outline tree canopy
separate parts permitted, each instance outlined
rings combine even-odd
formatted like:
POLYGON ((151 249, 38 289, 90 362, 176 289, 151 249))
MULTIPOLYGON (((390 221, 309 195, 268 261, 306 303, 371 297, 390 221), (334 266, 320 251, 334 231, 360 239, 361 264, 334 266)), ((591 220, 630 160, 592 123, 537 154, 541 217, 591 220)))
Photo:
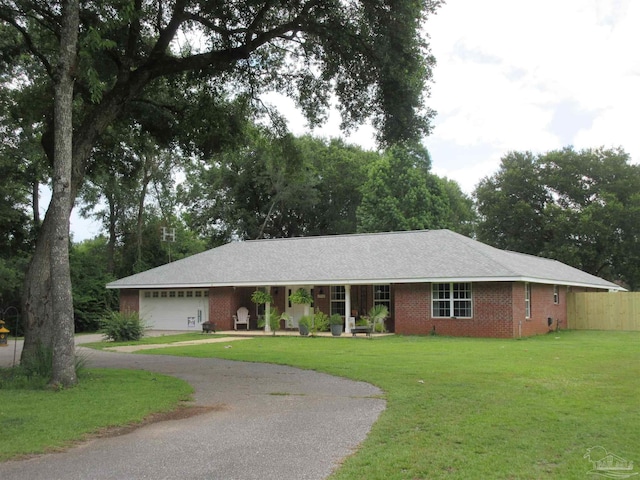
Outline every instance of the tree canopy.
POLYGON ((26 276, 23 301, 26 331, 23 357, 33 355, 37 345, 49 346, 55 321, 68 317, 69 308, 51 309, 51 266, 68 270, 68 259, 57 258, 66 255, 59 239, 74 199, 83 184, 95 147, 108 128, 116 124, 137 126, 163 143, 182 125, 183 140, 197 123, 186 125, 199 105, 214 104, 221 98, 247 97, 256 111, 263 110, 260 94, 273 89, 293 97, 312 125, 323 121, 330 105, 335 104, 341 113, 345 128, 370 119, 379 131, 379 140, 382 145, 428 133, 433 112, 423 104, 434 61, 422 28, 425 18, 441 4, 436 0, 369 0, 354 2, 311 0, 291 2, 253 1, 164 1, 129 0, 48 3, 32 0, 0 0, 0 41, 3 47, 0 62, 0 90, 30 92, 22 128, 27 129, 27 118, 34 118, 45 154, 54 168, 67 169, 67 159, 55 154, 55 145, 72 145, 70 161, 72 178, 53 182, 55 211, 50 209, 38 233, 36 248, 26 276), (73 86, 72 118, 74 131, 61 129, 60 117, 54 117, 53 91, 59 92, 73 86))
POLYGON ((474 193, 480 218, 477 230, 479 240, 503 248, 552 258, 613 281, 620 281, 633 290, 640 288, 640 257, 638 253, 640 234, 640 167, 630 163, 629 155, 621 149, 586 149, 578 151, 569 147, 536 156, 528 152, 512 152, 505 156, 497 173, 481 181, 474 193))

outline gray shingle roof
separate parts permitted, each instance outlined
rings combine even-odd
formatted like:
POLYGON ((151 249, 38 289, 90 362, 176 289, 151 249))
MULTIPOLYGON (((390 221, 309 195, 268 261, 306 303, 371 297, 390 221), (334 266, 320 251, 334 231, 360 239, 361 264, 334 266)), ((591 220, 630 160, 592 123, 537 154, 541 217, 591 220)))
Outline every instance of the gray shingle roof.
POLYGON ((527 281, 552 284, 584 286, 605 289, 621 289, 617 285, 554 260, 497 249, 448 230, 419 231, 310 237, 235 242, 110 283, 107 288, 160 288, 226 286, 365 284, 446 281, 527 281))

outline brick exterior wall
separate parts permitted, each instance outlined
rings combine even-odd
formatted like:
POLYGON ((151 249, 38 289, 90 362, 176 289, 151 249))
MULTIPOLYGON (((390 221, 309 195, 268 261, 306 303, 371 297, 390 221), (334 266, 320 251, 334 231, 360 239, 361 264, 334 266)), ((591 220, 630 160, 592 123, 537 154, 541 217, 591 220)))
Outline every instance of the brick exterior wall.
MULTIPOLYGON (((407 284, 392 285, 392 318, 387 323, 388 328, 396 333, 408 335, 425 335, 435 331, 438 335, 504 338, 515 338, 547 333, 557 327, 567 328, 567 311, 566 307, 567 287, 558 286, 558 304, 554 303, 554 286, 531 283, 531 318, 525 318, 525 282, 485 282, 472 284, 473 318, 433 318, 431 308, 431 283, 407 284), (548 318, 552 318, 552 327, 548 325, 548 318)), ((250 300, 254 287, 237 288, 236 287, 209 288, 209 321, 216 323, 218 330, 233 330, 233 316, 239 307, 246 306, 251 312, 250 328, 257 329, 256 307, 250 300)), ((139 289, 122 289, 120 293, 120 312, 139 311, 140 306, 139 289)), ((361 293, 372 286, 354 286, 354 306, 366 312, 372 304, 372 300, 361 293)), ((319 287, 314 288, 315 308, 330 314, 330 287, 324 286, 324 298, 318 298, 319 287)), ((275 305, 281 313, 285 311, 286 288, 280 286, 277 292, 272 288, 275 305)))
POLYGON ((139 312, 140 308, 139 289, 120 289, 119 292, 119 302, 120 312, 124 313, 129 312, 139 312))
MULTIPOLYGON (((233 316, 241 306, 240 301, 232 287, 223 287, 219 288, 211 288, 209 291, 209 318, 210 322, 215 323, 218 330, 233 330, 233 316)), ((251 311, 251 305, 245 305, 251 311)))
POLYGON ((395 285, 395 332, 401 334, 428 334, 434 331, 439 335, 505 338, 515 338, 546 333, 550 330, 547 319, 552 317, 554 329, 558 320, 561 326, 566 326, 566 287, 559 287, 559 304, 554 304, 554 285, 531 284, 531 318, 525 319, 525 284, 521 282, 485 282, 472 284, 473 318, 433 318, 431 308, 431 284, 403 284, 395 285))
POLYGON ((558 303, 554 304, 554 285, 531 283, 531 314, 530 318, 525 318, 524 298, 525 286, 524 282, 513 282, 514 309, 514 337, 544 334, 556 328, 557 322, 560 322, 560 328, 566 328, 567 322, 566 295, 567 290, 566 287, 558 286, 558 303), (547 320, 552 318, 552 324, 550 327, 547 320))

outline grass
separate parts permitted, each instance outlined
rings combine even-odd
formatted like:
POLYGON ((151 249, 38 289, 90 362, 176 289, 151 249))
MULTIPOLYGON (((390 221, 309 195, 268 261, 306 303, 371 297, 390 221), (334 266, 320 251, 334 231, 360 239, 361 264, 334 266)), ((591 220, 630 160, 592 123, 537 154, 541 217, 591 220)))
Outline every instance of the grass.
MULTIPOLYGON (((3 441, 0 450, 0 462, 24 455, 43 453, 66 447, 104 428, 138 423, 152 413, 171 411, 182 401, 189 399, 193 390, 186 382, 175 378, 142 371, 94 369, 84 371, 77 387, 54 392, 49 390, 22 388, 11 388, 11 381, 0 382, 0 430, 3 441)), ((0 370, 4 380, 11 370, 0 370)))
POLYGON ((223 343, 153 350, 158 354, 206 357, 285 364, 329 373, 375 384, 386 392, 387 407, 358 452, 347 459, 331 479, 453 479, 484 478, 507 479, 585 478, 592 465, 583 457, 587 448, 599 445, 630 461, 640 462, 640 419, 638 393, 640 389, 640 334, 636 332, 583 332, 559 333, 522 340, 506 340, 433 337, 383 337, 372 340, 344 338, 259 337, 249 341, 235 343, 230 350, 223 343))

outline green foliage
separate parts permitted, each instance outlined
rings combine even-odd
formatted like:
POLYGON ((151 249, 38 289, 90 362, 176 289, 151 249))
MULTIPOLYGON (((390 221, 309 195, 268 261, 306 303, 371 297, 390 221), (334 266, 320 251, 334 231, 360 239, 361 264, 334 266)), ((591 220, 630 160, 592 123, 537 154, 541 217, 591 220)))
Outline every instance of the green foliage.
POLYGON ((532 254, 538 254, 544 250, 546 224, 544 214, 547 204, 551 201, 550 194, 541 180, 541 171, 537 157, 530 152, 511 152, 502 158, 500 169, 496 174, 481 181, 474 192, 480 219, 477 229, 478 240, 503 249, 532 254))
POLYGON ((317 310, 312 316, 311 333, 314 337, 318 332, 325 332, 329 330, 329 316, 321 311, 317 310))
POLYGON ((273 297, 268 293, 264 290, 256 290, 252 293, 251 297, 251 301, 256 304, 261 304, 272 303, 273 301, 273 297))
MULTIPOLYGON (((40 390, 48 387, 53 371, 53 352, 52 348, 38 344, 34 351, 33 355, 23 358, 20 364, 12 369, 0 370, 0 390, 4 389, 19 390, 40 390)), ((75 360, 75 366, 76 374, 79 378, 84 375, 86 371, 86 359, 80 355, 76 355, 75 360)))
POLYGON ((298 321, 298 325, 306 327, 308 329, 310 329, 312 324, 312 316, 310 315, 303 315, 298 321))
MULTIPOLYGON (((280 329, 280 321, 282 317, 278 310, 276 306, 271 306, 269 310, 269 326, 271 331, 273 335, 276 335, 276 331, 280 329)), ((258 322, 258 328, 264 328, 266 323, 267 312, 265 312, 265 315, 260 318, 258 322)))
POLYGON ((334 313, 329 318, 329 324, 332 325, 341 325, 344 323, 343 320, 342 316, 340 314, 334 313))
POLYGON ((123 312, 113 311, 104 316, 101 322, 101 332, 109 339, 115 342, 132 341, 136 341, 143 337, 147 327, 144 320, 139 316, 138 312, 123 312))
POLYGON ((384 156, 370 166, 367 179, 362 188, 362 202, 357 210, 358 228, 361 232, 401 231, 410 230, 446 228, 450 226, 451 214, 448 194, 441 180, 430 173, 430 157, 425 148, 419 145, 405 144, 394 146, 388 149, 384 156))
POLYGON ((107 290, 104 286, 116 278, 107 271, 108 264, 107 257, 107 244, 104 236, 71 245, 70 254, 71 277, 73 286, 73 293, 75 328, 76 332, 97 331, 100 327, 100 322, 105 313, 117 309, 118 301, 117 291, 107 290))
POLYGON ((303 288, 299 288, 288 297, 290 301, 295 304, 300 304, 309 305, 313 302, 313 298, 309 291, 303 288))
POLYGON ((482 180, 474 193, 480 218, 477 230, 479 240, 501 248, 553 258, 595 275, 614 281, 622 281, 632 290, 640 288, 640 258, 638 246, 640 231, 640 168, 630 163, 629 156, 621 149, 590 149, 575 151, 570 147, 536 156, 530 153, 513 152, 504 157, 499 172, 482 180))
POLYGON ((0 402, 3 406, 2 415, 3 438, 10 438, 12 442, 5 442, 0 450, 0 462, 14 458, 59 450, 106 428, 130 425, 141 421, 153 413, 170 411, 189 398, 193 390, 185 381, 172 377, 139 370, 92 369, 85 371, 76 387, 55 392, 39 388, 22 378, 15 377, 12 370, 0 369, 0 402), (12 378, 10 386, 2 380, 8 377, 12 378), (71 414, 64 414, 60 412, 74 412, 71 414))
POLYGON ((288 135, 277 135, 259 127, 247 127, 244 144, 223 150, 203 162, 196 162, 188 169, 187 180, 180 189, 180 198, 188 207, 187 220, 201 234, 212 238, 213 244, 228 241, 232 238, 274 238, 335 233, 353 233, 356 229, 356 210, 361 198, 360 190, 366 165, 379 156, 336 140, 326 141, 309 137, 295 138, 288 135))
POLYGON ((382 333, 386 332, 385 324, 384 323, 386 319, 389 315, 388 309, 386 305, 378 304, 372 307, 365 318, 366 324, 372 327, 373 331, 378 333, 382 333))

